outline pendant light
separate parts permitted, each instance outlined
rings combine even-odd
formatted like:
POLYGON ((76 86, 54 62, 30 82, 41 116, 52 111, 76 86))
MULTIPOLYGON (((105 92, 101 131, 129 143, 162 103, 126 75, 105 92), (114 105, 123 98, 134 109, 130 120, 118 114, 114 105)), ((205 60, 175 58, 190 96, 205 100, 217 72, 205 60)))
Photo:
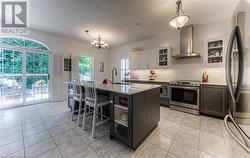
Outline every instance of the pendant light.
POLYGON ((183 10, 182 9, 182 1, 180 0, 178 0, 176 3, 177 6, 176 7, 177 11, 176 9, 176 16, 169 21, 169 25, 179 30, 182 27, 189 21, 190 17, 187 15, 185 15, 183 10))
POLYGON ((98 38, 94 38, 89 35, 89 30, 85 30, 86 34, 92 39, 91 43, 92 47, 99 49, 98 50, 107 48, 108 44, 101 39, 100 35, 99 34, 98 38))

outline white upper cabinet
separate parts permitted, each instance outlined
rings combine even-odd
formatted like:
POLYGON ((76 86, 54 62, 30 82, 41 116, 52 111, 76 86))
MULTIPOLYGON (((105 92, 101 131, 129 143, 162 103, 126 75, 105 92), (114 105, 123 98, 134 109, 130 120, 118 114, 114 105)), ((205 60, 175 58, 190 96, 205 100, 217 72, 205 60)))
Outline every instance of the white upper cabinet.
POLYGON ((159 64, 158 65, 159 58, 158 60, 159 56, 158 53, 158 49, 153 49, 148 51, 150 52, 148 53, 149 55, 148 54, 149 60, 149 67, 152 68, 158 68, 159 64))
POLYGON ((135 69, 139 69, 140 67, 140 53, 136 52, 132 52, 130 53, 129 54, 129 67, 131 70, 135 69))
POLYGON ((158 68, 164 68, 168 67, 171 63, 171 60, 172 48, 168 47, 170 48, 162 48, 158 50, 158 68))
POLYGON ((147 50, 140 52, 140 58, 139 56, 140 62, 140 69, 146 69, 150 68, 149 62, 149 58, 150 52, 147 50))
POLYGON ((225 62, 225 52, 226 46, 225 48, 226 43, 225 39, 223 37, 219 37, 219 38, 210 39, 206 41, 205 46, 205 62, 206 66, 223 66, 225 62))
POLYGON ((136 69, 159 69, 168 67, 171 63, 171 53, 172 49, 169 47, 167 48, 154 49, 144 50, 140 52, 133 52, 129 53, 129 57, 130 67, 131 70, 136 69))

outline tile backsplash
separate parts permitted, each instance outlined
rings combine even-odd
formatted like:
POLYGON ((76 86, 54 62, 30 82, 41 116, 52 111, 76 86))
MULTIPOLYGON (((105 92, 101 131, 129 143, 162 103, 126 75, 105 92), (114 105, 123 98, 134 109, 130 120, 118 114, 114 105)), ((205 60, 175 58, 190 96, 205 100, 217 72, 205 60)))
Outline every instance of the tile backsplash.
MULTIPOLYGON (((209 77, 208 82, 215 83, 225 83, 225 72, 224 67, 218 67, 220 68, 214 67, 203 68, 202 65, 185 65, 185 67, 183 66, 174 67, 170 68, 162 69, 157 69, 156 72, 157 76, 157 80, 162 80, 166 81, 177 80, 202 80, 202 75, 205 70, 207 72, 209 77)), ((149 73, 150 70, 133 70, 132 73, 133 74, 138 76, 140 80, 141 79, 148 79, 149 73)))

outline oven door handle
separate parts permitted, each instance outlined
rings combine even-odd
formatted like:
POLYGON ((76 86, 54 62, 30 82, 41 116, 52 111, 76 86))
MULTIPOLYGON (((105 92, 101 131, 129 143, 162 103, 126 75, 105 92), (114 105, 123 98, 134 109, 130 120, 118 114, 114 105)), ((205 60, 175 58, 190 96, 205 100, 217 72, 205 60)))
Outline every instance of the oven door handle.
POLYGON ((199 87, 190 87, 176 86, 170 86, 170 88, 174 88, 185 89, 195 90, 199 90, 199 87))

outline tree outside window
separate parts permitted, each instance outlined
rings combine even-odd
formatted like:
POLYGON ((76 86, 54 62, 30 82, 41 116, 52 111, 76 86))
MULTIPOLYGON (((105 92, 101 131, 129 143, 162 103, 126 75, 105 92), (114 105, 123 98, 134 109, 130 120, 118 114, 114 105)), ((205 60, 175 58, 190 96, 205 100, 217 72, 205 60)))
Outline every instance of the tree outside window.
POLYGON ((79 58, 79 77, 81 82, 83 81, 87 81, 92 80, 92 71, 93 65, 92 67, 93 63, 92 58, 93 57, 81 56, 79 58))

